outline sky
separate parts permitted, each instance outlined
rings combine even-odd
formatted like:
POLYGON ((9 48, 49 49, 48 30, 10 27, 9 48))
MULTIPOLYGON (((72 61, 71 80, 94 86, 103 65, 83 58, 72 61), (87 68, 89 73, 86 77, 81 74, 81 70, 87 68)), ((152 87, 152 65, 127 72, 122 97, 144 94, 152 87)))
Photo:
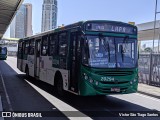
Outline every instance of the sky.
MULTIPOLYGON (((84 20, 109 20, 126 22, 126 23, 130 22, 134 22, 137 24, 153 21, 154 21, 155 9, 155 4, 156 0, 57 0, 58 2, 58 11, 57 26, 59 26, 63 24, 65 25, 72 24, 72 23, 84 20)), ((32 20, 33 32, 34 34, 42 32, 41 31, 42 9, 43 0, 24 0, 24 3, 31 3, 33 7, 32 20)), ((4 36, 5 37, 9 37, 9 28, 4 36)), ((158 0, 158 11, 160 11, 160 0, 158 0)), ((158 14, 156 18, 160 20, 160 14, 158 14)))

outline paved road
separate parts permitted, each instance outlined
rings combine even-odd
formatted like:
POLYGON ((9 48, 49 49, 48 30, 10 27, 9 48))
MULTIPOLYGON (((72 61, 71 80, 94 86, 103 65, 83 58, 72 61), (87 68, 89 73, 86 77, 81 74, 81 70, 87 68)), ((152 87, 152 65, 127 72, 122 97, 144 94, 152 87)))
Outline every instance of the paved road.
MULTIPOLYGON (((8 57, 7 61, 0 61, 0 94, 2 97, 2 102, 4 110, 7 111, 13 110, 14 111, 55 111, 62 117, 46 118, 37 118, 37 120, 42 120, 65 119, 93 119, 102 120, 106 119, 113 120, 113 119, 118 120, 140 120, 138 119, 145 120, 158 120, 158 117, 119 117, 119 113, 140 113, 144 112, 145 114, 148 112, 160 111, 160 99, 155 98, 144 95, 138 93, 126 95, 112 95, 104 97, 84 97, 76 96, 68 94, 65 98, 60 98, 53 94, 52 91, 53 90, 52 86, 40 81, 38 81, 32 78, 26 79, 24 74, 19 71, 16 67, 16 58, 12 57, 8 57), (6 87, 7 94, 3 91, 5 91, 2 85, 3 85, 3 80, 6 87), (106 115, 111 116, 106 118, 106 115), (73 117, 74 115, 80 117, 73 117), (65 111, 71 111, 69 112, 63 112, 65 111), (91 110, 93 112, 87 112, 91 110), (105 116, 104 114, 105 111, 105 116), (118 113, 118 117, 117 116, 118 113)), ((21 118, 15 118, 15 120, 24 120, 21 118)), ((33 120, 30 118, 25 118, 25 120, 33 120)), ((9 118, 5 120, 11 120, 9 118)))

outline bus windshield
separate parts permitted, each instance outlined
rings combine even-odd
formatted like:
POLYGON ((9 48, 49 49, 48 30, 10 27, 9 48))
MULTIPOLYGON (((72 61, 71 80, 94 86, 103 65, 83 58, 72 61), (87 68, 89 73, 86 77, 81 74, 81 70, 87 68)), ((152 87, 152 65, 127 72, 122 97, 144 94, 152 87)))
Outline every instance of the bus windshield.
POLYGON ((103 36, 104 37, 96 36, 86 36, 86 38, 82 56, 83 60, 82 63, 88 66, 98 68, 131 68, 136 67, 137 63, 137 40, 135 39, 113 37, 109 37, 103 36))

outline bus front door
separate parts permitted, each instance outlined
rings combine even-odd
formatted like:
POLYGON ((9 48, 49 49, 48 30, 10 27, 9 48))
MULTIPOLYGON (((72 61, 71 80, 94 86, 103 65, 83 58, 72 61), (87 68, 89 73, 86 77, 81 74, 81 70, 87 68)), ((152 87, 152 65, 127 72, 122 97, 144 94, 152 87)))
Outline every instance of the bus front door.
POLYGON ((33 70, 35 70, 34 74, 35 72, 35 77, 38 78, 39 78, 40 66, 40 45, 41 41, 39 38, 37 41, 36 39, 35 46, 35 59, 36 57, 35 62, 35 69, 33 70))
POLYGON ((80 75, 79 76, 80 70, 80 34, 79 36, 78 32, 72 32, 71 35, 71 52, 70 56, 71 54, 70 60, 71 58, 70 67, 70 87, 69 87, 71 91, 78 93, 78 79, 80 75))

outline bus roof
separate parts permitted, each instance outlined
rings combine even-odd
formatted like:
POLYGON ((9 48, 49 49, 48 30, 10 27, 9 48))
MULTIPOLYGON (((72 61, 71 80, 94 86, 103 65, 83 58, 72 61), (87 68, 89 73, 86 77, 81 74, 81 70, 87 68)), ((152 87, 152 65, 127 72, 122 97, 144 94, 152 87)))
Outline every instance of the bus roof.
POLYGON ((64 26, 62 26, 58 28, 43 32, 32 36, 20 39, 20 40, 24 40, 29 38, 30 39, 37 37, 42 37, 40 36, 46 35, 51 33, 60 31, 65 30, 76 27, 81 26, 85 23, 90 22, 105 22, 114 23, 121 24, 134 27, 138 28, 134 25, 133 25, 119 21, 104 20, 89 20, 85 21, 81 21, 71 24, 64 26))

